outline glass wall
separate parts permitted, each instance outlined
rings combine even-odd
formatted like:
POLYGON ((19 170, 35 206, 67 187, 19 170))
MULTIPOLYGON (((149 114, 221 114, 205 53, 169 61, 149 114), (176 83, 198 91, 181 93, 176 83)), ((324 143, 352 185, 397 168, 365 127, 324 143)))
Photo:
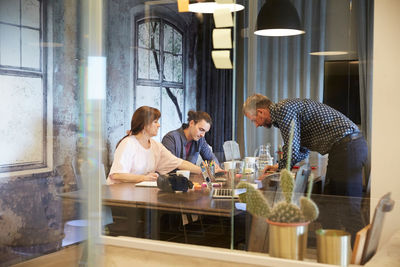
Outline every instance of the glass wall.
POLYGON ((281 245, 288 248, 288 238, 297 238, 305 250, 296 254, 295 259, 316 262, 318 229, 334 229, 349 232, 351 244, 357 232, 369 223, 369 153, 363 170, 362 195, 356 196, 323 195, 328 156, 313 152, 293 166, 293 203, 298 206, 306 192, 309 177, 314 176, 311 198, 319 209, 319 216, 300 229, 301 237, 271 236, 275 229, 265 221, 270 216, 266 206, 275 207, 285 198, 280 183, 280 174, 263 175, 265 164, 276 164, 288 148, 288 142, 278 128, 257 128, 243 114, 242 103, 255 92, 267 96, 275 103, 287 98, 311 99, 335 108, 349 118, 364 136, 369 147, 371 126, 371 61, 372 1, 352 0, 299 0, 287 1, 298 16, 303 34, 291 36, 260 36, 253 33, 262 19, 265 1, 237 1, 237 11, 218 10, 213 13, 179 12, 177 1, 147 1, 143 0, 93 1, 0 0, 0 77, 5 105, 1 106, 0 201, 0 264, 6 266, 79 245, 84 251, 76 257, 77 261, 98 265, 103 252, 99 245, 127 237, 132 242, 148 240, 222 248, 239 253, 243 251, 260 252, 262 256, 289 257, 274 250, 281 245), (211 120, 189 116, 189 110, 201 110, 210 114, 211 120), (131 116, 143 106, 155 108, 150 115, 131 116), (191 170, 188 179, 178 173, 177 169, 191 170), (184 163, 171 154, 195 164, 184 163))

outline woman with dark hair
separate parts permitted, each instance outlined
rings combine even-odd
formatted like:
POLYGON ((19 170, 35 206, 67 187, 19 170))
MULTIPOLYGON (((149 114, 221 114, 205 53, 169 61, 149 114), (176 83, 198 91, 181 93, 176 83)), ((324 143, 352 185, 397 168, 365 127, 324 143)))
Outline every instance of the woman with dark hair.
POLYGON ((158 109, 146 106, 142 106, 136 110, 132 117, 131 124, 131 128, 126 136, 121 139, 118 143, 114 155, 114 160, 107 180, 107 184, 111 184, 125 182, 132 182, 153 181, 158 178, 158 173, 165 174, 175 169, 182 169, 189 170, 193 173, 201 174, 201 168, 189 162, 176 157, 160 143, 152 139, 158 132, 160 125, 158 121, 161 115, 158 109))

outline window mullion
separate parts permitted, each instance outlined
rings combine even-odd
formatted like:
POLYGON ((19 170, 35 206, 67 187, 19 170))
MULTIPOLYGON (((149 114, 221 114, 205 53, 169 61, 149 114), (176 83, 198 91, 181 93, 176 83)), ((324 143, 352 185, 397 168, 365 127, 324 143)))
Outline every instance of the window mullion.
POLYGON ((160 18, 160 31, 159 44, 160 62, 160 84, 163 84, 164 78, 164 46, 163 48, 164 42, 164 20, 161 20, 160 18))

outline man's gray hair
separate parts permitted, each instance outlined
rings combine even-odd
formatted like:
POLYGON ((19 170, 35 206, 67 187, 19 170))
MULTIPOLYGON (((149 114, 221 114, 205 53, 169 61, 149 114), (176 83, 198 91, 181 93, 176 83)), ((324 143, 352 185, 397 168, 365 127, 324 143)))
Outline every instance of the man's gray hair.
POLYGON ((255 115, 255 112, 258 108, 269 109, 269 108, 273 103, 269 98, 263 95, 259 94, 255 94, 251 96, 247 98, 247 99, 243 105, 242 109, 244 114, 248 114, 247 113, 255 115))

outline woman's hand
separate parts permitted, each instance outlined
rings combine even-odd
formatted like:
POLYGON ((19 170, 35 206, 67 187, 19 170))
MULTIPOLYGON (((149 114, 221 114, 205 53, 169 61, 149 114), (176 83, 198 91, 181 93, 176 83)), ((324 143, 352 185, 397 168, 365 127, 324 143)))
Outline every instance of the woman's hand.
POLYGON ((156 181, 159 175, 157 174, 159 173, 149 173, 145 175, 144 176, 144 177, 143 181, 156 181))
POLYGON ((158 176, 158 174, 156 173, 149 173, 145 175, 139 175, 127 173, 114 173, 110 175, 110 179, 117 183, 125 182, 129 182, 138 183, 144 181, 153 181, 157 180, 158 176))

